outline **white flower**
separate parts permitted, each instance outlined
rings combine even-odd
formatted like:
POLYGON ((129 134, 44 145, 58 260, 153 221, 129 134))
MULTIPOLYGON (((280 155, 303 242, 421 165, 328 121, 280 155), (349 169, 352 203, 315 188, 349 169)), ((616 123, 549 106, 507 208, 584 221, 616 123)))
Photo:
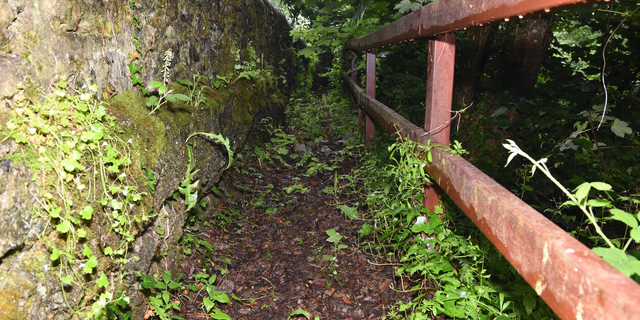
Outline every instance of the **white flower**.
POLYGON ((29 133, 31 134, 35 134, 37 130, 36 128, 29 128, 29 133))
POLYGON ((103 147, 109 144, 105 141, 104 141, 101 146, 103 146, 103 147))
POLYGON ((132 143, 132 139, 130 137, 127 142, 127 143, 131 144, 132 143))

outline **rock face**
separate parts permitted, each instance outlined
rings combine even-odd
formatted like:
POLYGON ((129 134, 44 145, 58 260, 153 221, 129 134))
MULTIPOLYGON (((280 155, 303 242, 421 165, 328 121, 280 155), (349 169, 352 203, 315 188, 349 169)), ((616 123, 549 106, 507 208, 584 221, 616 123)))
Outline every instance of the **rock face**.
MULTIPOLYGON (((20 95, 36 100, 55 89, 53 85, 63 80, 76 88, 89 83, 97 84, 97 98, 108 100, 107 109, 122 129, 122 140, 135 145, 134 165, 152 170, 158 184, 147 202, 157 216, 149 221, 137 224, 133 232, 135 239, 128 249, 140 260, 128 262, 123 291, 131 298, 132 319, 142 319, 147 305, 146 297, 142 293, 136 273, 151 274, 169 270, 176 275, 180 260, 177 244, 187 217, 182 199, 170 201, 184 179, 188 160, 185 139, 195 132, 217 133, 229 139, 231 149, 236 150, 242 145, 251 127, 265 117, 283 119, 286 98, 291 91, 295 71, 290 28, 284 17, 266 0, 178 0, 174 1, 42 0, 0 0, 0 109, 0 126, 6 129, 11 110, 15 110, 20 95), (152 81, 176 83, 178 79, 194 81, 194 76, 207 78, 212 89, 216 79, 225 78, 224 90, 210 90, 207 97, 213 104, 188 107, 164 106, 154 115, 148 115, 147 98, 140 94, 134 82, 145 88, 152 81), (248 76, 240 77, 238 66, 247 61, 260 62, 246 68, 261 69, 269 75, 259 84, 248 76), (167 51, 172 53, 169 65, 166 59, 167 51)), ((88 303, 89 295, 62 291, 56 264, 50 261, 52 220, 34 214, 45 179, 24 164, 7 159, 21 151, 15 142, 0 134, 0 202, 0 319, 58 319, 79 318, 69 310, 66 300, 73 304, 88 303)), ((200 136, 192 137, 194 160, 202 190, 207 190, 217 182, 227 165, 227 153, 224 147, 200 136)), ((102 272, 114 277, 104 255, 94 249, 102 272)), ((189 93, 187 88, 169 85, 177 92, 189 93)), ((98 248, 104 237, 98 234, 99 241, 87 241, 98 248)), ((104 230, 106 243, 110 234, 104 230)), ((92 225, 92 230, 100 230, 99 226, 92 225)), ((96 216, 94 224, 102 222, 96 216)))

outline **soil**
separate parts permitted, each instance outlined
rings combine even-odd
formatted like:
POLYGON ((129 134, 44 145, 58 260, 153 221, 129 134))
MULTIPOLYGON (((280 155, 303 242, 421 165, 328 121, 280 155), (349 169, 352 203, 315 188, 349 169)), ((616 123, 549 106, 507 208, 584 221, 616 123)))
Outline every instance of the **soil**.
MULTIPOLYGON (((311 159, 303 166, 295 166, 301 160, 282 155, 287 164, 275 159, 270 165, 253 157, 245 157, 242 171, 238 167, 228 180, 225 200, 210 206, 202 221, 197 219, 185 233, 196 236, 209 243, 214 250, 191 248, 192 253, 183 259, 180 272, 184 275, 183 285, 196 284, 194 276, 200 272, 218 275, 215 282, 218 291, 225 291, 231 299, 229 304, 218 303, 217 307, 234 319, 286 319, 293 311, 301 309, 309 313, 311 319, 380 319, 397 300, 408 301, 411 295, 392 289, 404 287, 394 277, 394 266, 364 252, 359 243, 359 234, 363 220, 350 219, 336 207, 337 203, 357 207, 359 193, 333 195, 322 190, 334 186, 334 175, 349 175, 357 166, 357 159, 316 151, 313 155, 329 166, 332 159, 340 159, 335 170, 324 170, 314 175, 304 176, 311 159), (329 228, 344 236, 338 243, 348 246, 333 253, 335 245, 327 241, 329 228), (299 185, 308 189, 303 193, 296 191, 287 194, 286 188, 296 184, 296 179, 299 185), (232 218, 227 222, 214 216, 219 213, 232 218), (326 259, 330 255, 337 257, 334 263, 326 259)), ((180 296, 182 311, 173 313, 187 319, 210 319, 201 306, 203 299, 207 294, 206 290, 198 291, 184 290, 180 296)), ((328 142, 334 151, 340 147, 328 142)), ((291 319, 306 319, 303 315, 291 319)))

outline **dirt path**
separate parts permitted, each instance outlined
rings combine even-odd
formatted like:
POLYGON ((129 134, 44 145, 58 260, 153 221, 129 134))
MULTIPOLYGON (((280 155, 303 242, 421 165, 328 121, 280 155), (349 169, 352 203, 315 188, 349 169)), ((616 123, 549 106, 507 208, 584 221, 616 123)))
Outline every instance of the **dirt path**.
MULTIPOLYGON (((335 170, 325 169, 309 176, 305 175, 313 159, 308 159, 304 166, 295 166, 301 159, 282 156, 287 165, 275 159, 272 164, 265 164, 256 157, 246 157, 242 168, 235 168, 226 191, 226 200, 209 209, 203 221, 198 221, 185 233, 206 241, 214 250, 207 250, 206 245, 191 246, 192 254, 185 257, 180 271, 185 275, 184 285, 195 284, 198 272, 217 275, 215 282, 218 291, 225 291, 231 299, 229 304, 216 304, 219 309, 235 319, 286 319, 294 310, 301 309, 309 313, 312 319, 379 319, 385 314, 386 308, 400 298, 405 301, 410 298, 405 294, 398 295, 391 287, 394 276, 393 266, 375 264, 373 257, 364 253, 357 243, 362 221, 348 219, 335 204, 356 206, 358 194, 347 195, 327 193, 334 185, 334 177, 351 174, 356 167, 356 160, 333 152, 325 153, 316 151, 313 156, 328 167, 335 163, 335 170), (332 229, 337 232, 331 238, 326 231, 332 229), (212 217, 221 214, 225 219, 212 217)), ((208 319, 199 306, 207 293, 203 289, 198 293, 184 289, 182 311, 176 314, 186 319, 208 319)), ((336 145, 330 143, 329 147, 336 150, 336 145)))

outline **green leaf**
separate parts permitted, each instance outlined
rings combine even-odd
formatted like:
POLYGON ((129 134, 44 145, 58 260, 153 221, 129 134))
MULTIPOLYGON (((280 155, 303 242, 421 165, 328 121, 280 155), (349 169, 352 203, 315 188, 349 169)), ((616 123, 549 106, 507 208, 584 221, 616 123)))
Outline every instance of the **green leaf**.
POLYGON ((204 297, 203 300, 203 305, 205 306, 206 312, 210 312, 210 311, 215 305, 215 303, 211 301, 208 297, 204 297))
POLYGON ((212 313, 208 314, 214 319, 225 320, 233 320, 230 316, 223 312, 217 309, 215 309, 212 313))
POLYGON ((56 226, 56 231, 63 233, 65 233, 69 231, 70 229, 70 222, 68 221, 64 221, 56 226))
POLYGON ((162 294, 162 299, 164 300, 165 304, 169 304, 170 300, 170 293, 167 291, 163 291, 162 294))
POLYGON ((190 97, 183 94, 173 94, 172 96, 177 99, 183 101, 190 101, 191 99, 190 97))
POLYGON ((399 10, 399 12, 403 14, 407 12, 413 12, 418 10, 422 7, 420 3, 416 2, 412 2, 408 0, 403 0, 393 8, 399 10))
POLYGON ((108 246, 104 248, 103 253, 108 256, 108 255, 112 255, 113 253, 113 249, 109 246, 108 246))
POLYGON ((88 258, 94 255, 92 251, 88 246, 87 244, 83 244, 84 249, 82 253, 83 253, 84 256, 88 258))
POLYGON ((634 229, 638 227, 638 221, 635 216, 632 215, 619 209, 613 209, 609 210, 612 215, 612 217, 610 218, 623 222, 629 226, 634 229))
POLYGON ((371 226, 366 223, 364 224, 363 224, 361 228, 360 237, 363 237, 368 235, 371 231, 371 226))
POLYGON ((143 275, 141 276, 143 280, 139 283, 146 289, 155 286, 158 281, 149 277, 145 275, 143 275))
POLYGON ((603 258, 607 262, 616 268, 624 274, 629 277, 635 273, 640 275, 640 262, 634 256, 628 255, 623 251, 617 248, 593 248, 592 251, 603 258))
POLYGON ((83 266, 83 270, 86 274, 90 274, 94 271, 93 270, 97 265, 97 259, 95 256, 91 256, 87 261, 85 264, 84 268, 83 266))
POLYGON ((591 188, 591 184, 587 182, 584 182, 574 190, 575 194, 574 195, 580 204, 581 202, 582 204, 582 200, 586 198, 588 195, 591 188))
POLYGON ((613 123, 611 127, 612 132, 618 136, 622 138, 624 138, 625 134, 629 134, 629 136, 632 132, 632 131, 631 127, 630 129, 627 122, 620 120, 616 118, 613 123))
POLYGON ((333 229, 329 229, 325 231, 327 232, 325 233, 330 237, 325 240, 331 243, 337 243, 344 237, 338 233, 333 229))
POLYGON ((168 283, 169 290, 170 289, 177 289, 182 287, 182 284, 178 282, 172 282, 174 281, 168 283))
POLYGON ((171 273, 168 271, 166 271, 162 276, 162 278, 165 283, 169 283, 171 280, 171 273))
POLYGON ((525 309, 525 310, 529 316, 535 309, 536 305, 536 300, 529 294, 528 294, 524 296, 523 302, 525 309))
POLYGON ((50 216, 52 218, 60 218, 60 216, 59 214, 62 210, 63 209, 59 207, 57 208, 56 208, 52 210, 51 209, 50 216))
POLYGON ((62 253, 63 252, 57 249, 54 249, 50 257, 51 262, 52 261, 56 261, 59 258, 62 253))
POLYGON ((346 205, 340 205, 336 207, 341 210, 350 220, 358 219, 359 217, 359 215, 356 207, 350 207, 346 205))
POLYGON ((225 291, 216 291, 215 292, 215 286, 209 285, 207 287, 207 291, 211 300, 216 301, 227 304, 231 301, 225 291), (212 286, 214 290, 209 290, 212 286))
POLYGON ((96 281, 99 287, 106 287, 109 283, 108 279, 103 271, 100 276, 96 281))
POLYGON ((86 230, 85 230, 82 228, 81 228, 77 230, 78 237, 81 238, 85 238, 87 234, 86 230))
POLYGON ((298 52, 298 56, 303 56, 307 58, 312 58, 315 52, 315 49, 312 47, 307 47, 298 52))
POLYGON ((163 86, 163 83, 158 81, 153 81, 149 83, 148 87, 150 88, 154 88, 158 87, 163 86))
POLYGON ((608 191, 612 190, 611 184, 610 186, 609 184, 602 182, 591 182, 591 186, 596 189, 600 191, 608 191))
POLYGON ((290 319, 292 316, 301 315, 305 316, 309 320, 311 315, 309 313, 302 309, 298 308, 298 309, 292 312, 287 318, 288 319, 290 319))
POLYGON ((638 228, 634 228, 636 229, 632 229, 630 233, 631 238, 637 243, 640 244, 640 229, 638 228))
POLYGON ((191 81, 186 81, 184 80, 178 79, 175 81, 182 85, 187 86, 193 86, 193 82, 191 81))
POLYGON ((68 285, 69 283, 70 285, 73 280, 73 276, 72 275, 68 275, 64 277, 61 277, 60 280, 64 283, 68 285))
POLYGON ((94 212, 93 208, 90 206, 86 206, 80 213, 82 218, 86 220, 91 220, 93 212, 94 212))

